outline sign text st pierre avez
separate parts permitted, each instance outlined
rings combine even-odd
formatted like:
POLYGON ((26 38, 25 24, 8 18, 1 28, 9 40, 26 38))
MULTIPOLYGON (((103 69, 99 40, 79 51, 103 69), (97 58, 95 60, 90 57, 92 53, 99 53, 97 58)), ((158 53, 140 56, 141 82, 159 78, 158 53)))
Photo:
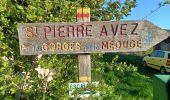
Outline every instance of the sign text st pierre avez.
POLYGON ((114 22, 114 21, 92 22, 73 22, 51 23, 22 23, 18 24, 19 28, 18 29, 19 37, 20 51, 21 55, 27 55, 50 54, 72 54, 89 53, 112 52, 125 52, 144 51, 150 48, 165 39, 170 35, 167 31, 163 30, 158 27, 147 21, 120 21, 114 22))

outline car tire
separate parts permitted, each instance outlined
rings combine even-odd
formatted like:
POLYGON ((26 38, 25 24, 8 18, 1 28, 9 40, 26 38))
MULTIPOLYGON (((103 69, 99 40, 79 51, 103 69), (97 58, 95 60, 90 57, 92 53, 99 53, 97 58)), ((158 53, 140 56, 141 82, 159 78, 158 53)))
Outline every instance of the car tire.
POLYGON ((160 69, 160 73, 163 74, 167 73, 166 72, 166 71, 165 67, 161 67, 160 69))
POLYGON ((144 68, 145 67, 147 67, 147 64, 145 60, 143 63, 144 68))

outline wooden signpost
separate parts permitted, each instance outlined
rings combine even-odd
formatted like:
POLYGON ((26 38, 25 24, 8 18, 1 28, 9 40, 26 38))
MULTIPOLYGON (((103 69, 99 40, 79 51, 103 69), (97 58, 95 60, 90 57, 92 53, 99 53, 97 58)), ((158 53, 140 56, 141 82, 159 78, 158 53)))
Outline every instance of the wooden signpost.
POLYGON ((143 20, 118 21, 106 21, 94 22, 90 22, 90 8, 83 8, 85 9, 79 8, 81 9, 77 9, 77 22, 71 22, 49 23, 19 23, 18 26, 19 41, 20 49, 20 55, 28 55, 51 54, 78 54, 79 78, 79 82, 91 82, 91 60, 90 53, 113 52, 127 52, 144 51, 152 47, 170 36, 170 33, 158 27, 147 21, 143 20))
POLYGON ((92 22, 72 22, 58 23, 29 23, 23 24, 25 23, 18 24, 19 41, 20 47, 20 51, 21 55, 27 55, 50 54, 74 54, 89 53, 112 52, 127 52, 144 51, 152 47, 163 40, 167 38, 170 34, 166 31, 158 27, 147 21, 120 21, 114 22, 114 21, 92 22))
MULTIPOLYGON (((91 82, 91 55, 86 53, 87 54, 84 54, 78 55, 78 60, 79 76, 79 82, 91 82)), ((84 22, 82 23, 86 22, 90 22, 90 8, 78 8, 77 11, 77 22, 84 22)), ((86 32, 85 34, 87 35, 88 34, 90 36, 88 33, 90 33, 91 30, 87 27, 85 28, 86 32)), ((87 25, 90 27, 91 27, 91 25, 87 25)), ((82 34, 84 32, 83 30, 82 34)), ((91 36, 93 34, 92 32, 91 36)))

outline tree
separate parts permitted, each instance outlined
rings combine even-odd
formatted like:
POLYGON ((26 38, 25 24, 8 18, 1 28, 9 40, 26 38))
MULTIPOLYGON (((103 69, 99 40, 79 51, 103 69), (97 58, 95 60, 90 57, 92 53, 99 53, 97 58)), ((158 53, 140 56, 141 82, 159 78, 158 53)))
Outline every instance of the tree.
POLYGON ((39 65, 45 68, 54 68, 57 74, 55 74, 54 78, 55 79, 48 84, 49 88, 47 89, 47 93, 48 97, 61 99, 67 97, 68 91, 67 83, 70 82, 77 81, 77 57, 74 55, 44 55, 41 60, 37 60, 37 56, 21 56, 19 52, 19 42, 17 32, 17 23, 21 23, 50 22, 76 22, 75 13, 77 7, 91 7, 91 21, 107 21, 115 19, 115 20, 119 20, 126 16, 130 14, 132 8, 136 7, 136 0, 127 0, 123 4, 117 1, 91 0, 1 0, 0 3, 0 63, 0 98, 3 99, 5 98, 10 99, 18 98, 18 99, 22 98, 29 99, 42 98, 42 94, 43 94, 42 90, 44 89, 45 79, 40 79, 36 70, 34 69, 39 65), (26 76, 30 76, 29 78, 26 76))

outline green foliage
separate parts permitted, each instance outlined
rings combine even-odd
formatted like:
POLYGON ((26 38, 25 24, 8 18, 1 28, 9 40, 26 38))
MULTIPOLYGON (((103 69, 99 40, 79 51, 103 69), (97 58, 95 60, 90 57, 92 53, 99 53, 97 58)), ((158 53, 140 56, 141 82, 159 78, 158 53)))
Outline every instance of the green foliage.
POLYGON ((143 66, 143 57, 147 55, 145 54, 150 54, 148 53, 152 52, 152 49, 149 50, 144 52, 140 52, 136 53, 138 54, 137 56, 135 52, 135 54, 133 53, 134 54, 130 53, 129 54, 121 53, 107 53, 103 55, 105 57, 103 57, 104 59, 103 60, 107 62, 111 62, 113 57, 117 55, 120 57, 118 59, 117 62, 125 62, 129 65, 131 64, 137 67, 138 71, 138 72, 142 74, 150 77, 151 78, 152 78, 154 74, 158 74, 160 73, 156 70, 150 69, 143 66))
POLYGON ((100 81, 101 87, 99 88, 103 89, 103 86, 105 90, 101 90, 100 92, 101 96, 100 98, 107 99, 115 99, 116 97, 116 100, 132 100, 130 99, 139 100, 137 99, 144 100, 148 100, 152 99, 153 96, 152 91, 152 82, 150 78, 145 76, 138 73, 137 67, 130 64, 128 64, 124 62, 118 62, 119 57, 117 55, 115 56, 111 56, 114 58, 110 61, 107 61, 107 56, 104 56, 105 59, 99 58, 98 57, 99 61, 93 62, 94 65, 93 66, 97 65, 101 65, 96 67, 98 68, 93 68, 93 76, 94 80, 102 80, 100 81), (101 71, 98 71, 99 70, 101 71))
MULTIPOLYGON (((78 78, 77 57, 74 55, 44 55, 40 60, 35 56, 21 56, 19 52, 19 42, 17 32, 17 23, 54 22, 66 22, 70 21, 74 22, 76 21, 75 14, 77 7, 91 7, 91 21, 105 20, 119 20, 126 16, 130 14, 132 8, 134 8, 136 4, 136 0, 126 0, 125 4, 120 4, 122 3, 112 1, 106 2, 103 0, 84 0, 84 4, 82 0, 0 0, 0 99, 5 99, 10 100, 17 99, 22 99, 26 100, 33 99, 43 99, 45 94, 45 99, 62 99, 60 100, 68 99, 68 83, 73 82, 77 82, 78 78), (49 82, 46 81, 46 78, 42 78, 38 77, 38 73, 35 69, 40 65, 44 68, 53 68, 57 73, 53 76, 53 80, 49 82)), ((136 67, 129 65, 125 63, 117 63, 116 58, 111 62, 106 62, 101 59, 102 54, 93 54, 93 62, 92 60, 93 68, 92 67, 93 80, 100 81, 100 94, 101 94, 99 98, 104 99, 113 99, 119 100, 123 98, 128 94, 122 91, 127 90, 131 95, 131 97, 137 96, 142 98, 144 96, 146 97, 149 92, 145 93, 140 87, 144 86, 136 83, 131 91, 130 87, 134 83, 128 83, 124 77, 127 76, 136 78, 137 76, 141 79, 147 79, 141 76, 136 73, 136 67), (122 84, 126 82, 128 84, 122 84)), ((150 82, 146 82, 149 84, 143 84, 150 86, 150 82)))

